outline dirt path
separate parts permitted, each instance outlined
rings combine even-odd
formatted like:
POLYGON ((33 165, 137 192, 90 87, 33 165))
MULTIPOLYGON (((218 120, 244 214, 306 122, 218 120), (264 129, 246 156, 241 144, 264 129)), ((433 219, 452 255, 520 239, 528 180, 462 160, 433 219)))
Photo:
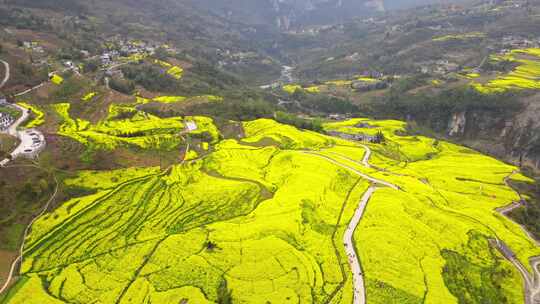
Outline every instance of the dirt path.
MULTIPOLYGON (((390 183, 376 179, 337 161, 328 156, 313 152, 305 152, 305 153, 318 156, 346 169, 368 180, 373 184, 364 194, 345 233, 343 240, 349 263, 353 276, 354 295, 353 304, 365 304, 365 294, 364 279, 358 255, 355 251, 354 244, 354 232, 361 220, 366 207, 371 197, 377 189, 376 184, 389 187, 399 190, 398 187, 390 183)), ((523 278, 525 291, 525 304, 540 304, 540 257, 533 257, 529 261, 533 270, 532 275, 527 269, 516 257, 506 257, 509 262, 518 270, 523 278)), ((368 146, 362 145, 366 151, 362 161, 357 161, 344 157, 346 160, 354 162, 367 168, 374 168, 368 163, 371 156, 371 151, 368 146)), ((504 215, 521 206, 519 203, 514 203, 496 210, 501 214, 504 215)), ((538 245, 540 245, 524 227, 520 225, 523 231, 538 245)), ((496 245, 500 248, 504 246, 500 240, 496 239, 496 245)), ((507 182, 511 175, 504 180, 507 182)))
MULTIPOLYGON (((400 188, 393 184, 374 178, 347 165, 341 163, 325 155, 317 153, 318 152, 303 152, 303 153, 315 156, 321 158, 322 158, 343 168, 354 173, 354 174, 358 175, 374 184, 379 184, 397 190, 400 188)), ((371 152, 366 145, 366 150, 370 153, 366 152, 366 155, 371 155, 371 152)))
POLYGON ((34 90, 38 89, 44 86, 45 84, 46 83, 42 83, 36 86, 19 93, 15 94, 14 97, 18 97, 29 93, 34 90))
MULTIPOLYGON (((19 138, 20 142, 18 146, 15 148, 11 154, 11 159, 7 158, 0 161, 0 167, 6 166, 11 160, 17 158, 27 150, 42 149, 45 143, 43 134, 36 130, 32 132, 36 134, 36 137, 22 131, 18 131, 19 126, 28 119, 29 115, 29 110, 22 107, 14 103, 15 104, 10 105, 18 109, 22 113, 20 118, 18 119, 8 128, 7 133, 12 136, 19 138), (36 147, 33 141, 34 138, 39 138, 42 146, 40 147, 36 147)), ((9 63, 2 60, 0 60, 5 66, 6 72, 4 81, 0 84, 0 88, 9 80, 10 76, 10 70, 9 63)), ((34 89, 33 88, 24 92, 14 95, 19 96, 27 93, 34 89)), ((35 88, 43 86, 42 84, 35 88)))
POLYGON ((0 248, 0 284, 4 284, 5 281, 9 274, 11 263, 17 256, 17 252, 15 251, 1 250, 0 248))
MULTIPOLYGON (((44 206, 40 213, 34 217, 24 231, 21 247, 20 247, 17 258, 12 262, 8 275, 4 283, 0 288, 0 294, 7 290, 12 280, 15 275, 18 265, 22 264, 24 251, 24 242, 34 222, 44 214, 49 208, 49 207, 54 200, 57 194, 59 185, 55 175, 53 174, 53 178, 55 182, 55 189, 53 193, 49 199, 44 206)), ((33 165, 37 169, 44 170, 36 165, 33 165)))

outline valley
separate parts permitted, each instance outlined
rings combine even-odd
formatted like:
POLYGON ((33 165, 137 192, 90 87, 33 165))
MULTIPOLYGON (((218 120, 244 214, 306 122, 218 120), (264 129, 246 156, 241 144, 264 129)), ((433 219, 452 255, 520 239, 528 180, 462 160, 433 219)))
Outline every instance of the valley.
POLYGON ((540 210, 538 97, 540 69, 539 5, 525 1, 480 1, 472 3, 437 4, 402 1, 182 1, 45 1, 0 0, 0 304, 121 303, 419 303, 491 303, 540 304, 540 210))
MULTIPOLYGON (((345 269, 347 257, 341 239, 347 229, 352 230, 348 220, 355 211, 364 192, 373 193, 362 218, 353 238, 365 276, 367 299, 374 303, 383 303, 396 296, 405 301, 421 301, 423 295, 437 299, 453 297, 443 283, 452 274, 421 273, 423 267, 454 267, 448 264, 450 256, 460 254, 474 261, 476 253, 459 244, 489 244, 489 238, 502 238, 515 253, 519 262, 532 271, 527 259, 540 253, 534 242, 516 225, 495 213, 494 209, 519 197, 502 182, 515 168, 463 148, 441 141, 435 148, 431 139, 391 135, 404 125, 396 121, 361 121, 380 126, 391 144, 402 146, 402 153, 417 160, 402 167, 403 163, 388 156, 387 148, 374 144, 360 145, 344 140, 299 130, 266 119, 242 123, 247 136, 241 140, 226 140, 214 146, 207 156, 162 170, 151 168, 128 172, 126 168, 112 173, 84 171, 80 175, 63 183, 91 190, 92 194, 72 199, 34 223, 26 243, 17 293, 8 293, 7 303, 30 303, 24 294, 35 294, 36 303, 58 299, 77 301, 98 297, 103 302, 142 301, 145 297, 157 301, 178 297, 199 301, 218 301, 223 283, 237 300, 248 301, 255 295, 271 302, 345 301, 352 298, 357 278, 345 269), (405 265, 412 268, 401 269, 410 275, 418 263, 422 266, 417 274, 402 282, 395 271, 405 265), (403 255, 399 247, 415 244, 419 238, 427 238, 426 247, 410 249, 410 255, 403 255), (463 172, 459 163, 465 158, 474 159, 475 167, 463 172), (102 276, 111 277, 110 284, 99 288, 91 287, 102 276), (383 226, 386 231, 402 231, 397 234, 384 234, 387 241, 378 245, 383 226), (44 274, 48 277, 50 289, 44 290, 39 287, 44 274), (369 188, 369 182, 386 184, 389 188, 369 188), (423 159, 433 150, 437 155, 430 162, 423 159), (212 188, 199 193, 202 184, 213 184, 212 188), (186 267, 190 270, 180 277, 177 272, 186 267), (294 163, 294 167, 283 172, 286 163, 294 163), (126 266, 132 274, 122 279, 126 266), (264 265, 265 272, 252 271, 264 265), (427 286, 424 281, 426 275, 431 278, 427 286), (265 146, 266 138, 275 144, 265 146), (373 148, 371 156, 365 152, 373 148)), ((475 266, 506 273, 501 278, 510 286, 520 281, 520 273, 498 256, 496 247, 491 247, 488 260, 475 266)), ((325 128, 351 132, 363 132, 367 129, 353 127, 360 121, 353 120, 342 123, 329 123, 325 128)), ((522 293, 493 289, 489 295, 495 299, 503 295, 518 304, 522 293)))

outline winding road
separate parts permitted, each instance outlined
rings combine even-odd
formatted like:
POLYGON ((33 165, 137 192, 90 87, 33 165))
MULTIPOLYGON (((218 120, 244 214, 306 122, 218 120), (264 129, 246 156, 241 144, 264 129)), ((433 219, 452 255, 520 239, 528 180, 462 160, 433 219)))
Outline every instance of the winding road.
MULTIPOLYGON (((350 166, 341 163, 325 155, 315 152, 309 152, 305 151, 303 153, 322 158, 359 176, 367 180, 372 184, 363 195, 355 211, 353 216, 346 229, 343 237, 343 241, 349 265, 352 272, 353 282, 353 304, 366 304, 366 298, 364 276, 359 257, 354 244, 354 233, 362 218, 368 203, 372 196, 379 187, 388 187, 395 190, 400 190, 398 186, 372 177, 350 166)), ((365 145, 361 145, 365 150, 363 158, 360 163, 351 159, 351 161, 368 168, 372 168, 369 162, 372 153, 370 148, 365 145)))
POLYGON ((5 68, 5 73, 4 78, 0 84, 0 89, 6 84, 10 77, 10 66, 8 62, 1 60, 0 61, 4 66, 5 68))
MULTIPOLYGON (((343 236, 343 242, 349 265, 352 273, 353 283, 353 304, 366 304, 366 298, 365 283, 360 260, 354 244, 354 234, 364 214, 370 200, 376 190, 382 187, 388 187, 395 190, 400 190, 398 186, 385 181, 374 178, 352 167, 342 163, 326 155, 315 152, 304 151, 303 153, 324 159, 357 175, 369 181, 371 184, 361 198, 347 227, 343 236)), ((532 275, 517 258, 506 257, 521 274, 523 278, 525 287, 525 300, 526 304, 540 304, 540 257, 534 257, 529 260, 533 270, 532 275)), ((25 229, 22 243, 17 258, 13 261, 7 278, 0 290, 0 294, 7 290, 16 272, 17 266, 23 261, 24 242, 34 222, 48 210, 50 205, 54 200, 58 191, 58 183, 56 176, 52 175, 56 184, 54 192, 41 211, 30 223, 25 229)), ((18 136, 17 128, 28 118, 28 111, 20 106, 13 104, 23 113, 19 119, 9 128, 8 133, 11 135, 18 136)), ((367 168, 372 168, 369 162, 372 152, 370 148, 365 145, 361 145, 365 150, 363 158, 360 162, 338 155, 338 157, 348 160, 367 168)), ((3 79, 0 83, 0 89, 6 84, 10 77, 10 66, 6 61, 0 60, 5 68, 5 74, 3 79)), ((502 215, 507 216, 507 213, 522 205, 515 203, 497 210, 502 215)), ((197 129, 197 125, 193 122, 189 122, 186 126, 185 134, 197 129)), ((14 96, 23 95, 44 85, 40 85, 20 93, 14 96)), ((534 240, 529 232, 522 226, 521 226, 525 233, 534 240)), ((185 153, 186 158, 190 147, 188 142, 185 153)), ((0 161, 0 166, 7 164, 6 160, 0 161)), ((502 247, 501 242, 497 239, 497 246, 502 247)), ((43 169, 38 166, 33 166, 39 169, 43 169)), ((540 245, 536 240, 536 245, 540 245)))
POLYGON ((535 272, 535 275, 532 282, 534 285, 532 286, 531 293, 531 302, 534 304, 540 304, 540 257, 535 257, 530 260, 531 265, 535 272))
MULTIPOLYGON (((0 89, 5 85, 10 78, 10 67, 9 63, 3 60, 0 60, 0 64, 1 63, 4 65, 5 69, 4 79, 0 83, 0 89)), ((24 95, 45 85, 46 82, 44 82, 40 84, 24 91, 13 95, 14 97, 18 97, 24 95)))
MULTIPOLYGON (((525 295, 525 304, 540 304, 540 256, 533 257, 528 260, 533 271, 532 275, 526 268, 515 256, 512 257, 506 257, 520 273, 524 281, 525 295)), ((512 204, 496 209, 496 211, 521 227, 521 229, 538 247, 540 244, 528 230, 522 225, 513 221, 514 220, 507 215, 512 211, 522 206, 522 204, 514 202, 512 204)), ((505 177, 504 182, 508 187, 512 188, 509 181, 512 175, 518 173, 518 171, 514 171, 509 176, 505 177)), ((502 246, 500 240, 495 240, 500 249, 502 246)), ((522 194, 516 191, 520 198, 520 200, 523 200, 522 194)))
MULTIPOLYGON (((43 134, 36 130, 29 131, 27 132, 18 130, 19 126, 28 119, 29 115, 28 110, 14 103, 10 105, 16 108, 22 113, 20 117, 8 128, 7 133, 12 136, 19 138, 20 144, 16 148, 11 154, 11 159, 8 158, 0 160, 0 168, 5 166, 11 161, 9 160, 14 159, 25 153, 26 150, 30 150, 41 149, 44 147, 45 141, 43 134), (37 147, 33 140, 35 138, 39 138, 41 146, 37 147), (36 135, 30 135, 30 133, 34 133, 36 135)), ((0 62, 4 64, 6 72, 4 79, 2 83, 0 83, 0 88, 9 80, 10 76, 10 66, 6 61, 0 60, 0 62)), ((44 85, 42 84, 26 91, 15 95, 16 96, 23 95, 30 91, 44 85)))
POLYGON ((344 234, 343 240, 349 264, 350 265, 353 277, 353 289, 354 287, 353 300, 353 304, 364 304, 366 301, 364 278, 359 258, 355 250, 354 241, 354 233, 361 220, 370 198, 377 189, 375 186, 371 186, 363 195, 357 208, 344 234))
MULTIPOLYGON (((336 160, 328 156, 315 152, 302 152, 322 158, 345 169, 354 173, 367 180, 372 184, 363 195, 345 232, 343 240, 348 260, 353 277, 353 304, 366 304, 366 296, 364 278, 359 258, 354 245, 354 233, 361 220, 370 199, 377 189, 382 186, 389 187, 395 190, 400 190, 399 187, 390 183, 374 178, 336 160)), ((540 256, 528 259, 533 270, 532 275, 527 269, 515 256, 506 258, 520 273, 523 278, 525 291, 525 304, 540 304, 540 256)), ((368 146, 360 145, 366 150, 363 159, 359 162, 338 154, 336 156, 363 166, 367 168, 373 168, 369 162, 372 152, 368 146)), ((514 203, 496 210, 506 218, 509 212, 521 206, 519 203, 514 203)), ((540 245, 526 229, 520 225, 521 228, 539 247, 540 245)), ((496 244, 500 249, 504 246, 500 240, 496 239, 496 244)), ((508 185, 509 175, 505 180, 508 185)))

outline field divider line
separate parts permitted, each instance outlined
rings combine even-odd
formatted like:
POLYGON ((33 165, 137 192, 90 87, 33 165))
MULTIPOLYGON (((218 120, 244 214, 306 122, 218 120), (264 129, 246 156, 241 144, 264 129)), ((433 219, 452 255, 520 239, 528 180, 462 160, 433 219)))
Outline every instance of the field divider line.
POLYGON ((75 217, 88 211, 100 203, 104 200, 115 194, 124 188, 124 187, 137 182, 154 177, 166 174, 166 171, 161 172, 144 176, 129 180, 119 184, 113 189, 105 193, 100 197, 90 204, 82 209, 65 221, 51 230, 39 240, 36 240, 30 248, 26 249, 26 251, 30 251, 41 242, 45 239, 49 237, 62 227, 68 223, 65 222, 71 222, 75 217))
POLYGON ((377 179, 366 174, 354 168, 339 162, 334 159, 330 157, 316 152, 306 151, 302 151, 302 153, 315 156, 321 158, 322 158, 334 164, 350 171, 375 184, 377 184, 391 188, 395 190, 401 190, 399 187, 391 183, 377 179))

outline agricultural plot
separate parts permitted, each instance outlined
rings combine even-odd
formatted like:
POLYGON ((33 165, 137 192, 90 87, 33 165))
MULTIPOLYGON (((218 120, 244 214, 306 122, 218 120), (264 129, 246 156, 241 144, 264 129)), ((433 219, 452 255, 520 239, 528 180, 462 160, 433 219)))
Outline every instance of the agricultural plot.
POLYGON ((171 150, 177 149, 184 140, 181 135, 185 130, 186 126, 184 120, 193 121, 198 124, 198 128, 190 133, 195 134, 208 133, 208 140, 215 142, 219 137, 219 132, 213 123, 212 119, 204 117, 188 117, 182 118, 178 117, 162 118, 139 111, 131 105, 110 105, 108 118, 94 125, 88 121, 77 118, 72 118, 69 113, 70 105, 66 103, 54 104, 54 108, 62 122, 57 133, 75 139, 91 149, 108 150, 113 150, 119 147, 134 147, 142 149, 171 150))
POLYGON ((153 63, 157 64, 166 69, 166 73, 174 78, 178 80, 182 78, 184 70, 180 67, 179 66, 175 66, 167 62, 160 60, 155 59, 153 63))
POLYGON ((45 113, 40 109, 37 106, 22 102, 19 102, 18 105, 32 112, 33 118, 25 123, 25 128, 33 128, 42 125, 45 121, 45 113))
POLYGON ((524 265, 528 265, 528 258, 540 254, 539 248, 520 231, 519 227, 494 211, 496 208, 518 200, 518 196, 502 180, 511 174, 514 168, 466 148, 421 137, 398 136, 406 124, 394 121, 380 121, 372 122, 359 119, 341 123, 331 123, 324 127, 354 134, 383 132, 388 141, 384 146, 369 144, 375 153, 371 162, 377 169, 366 170, 357 168, 375 177, 392 182, 403 190, 381 189, 373 196, 365 216, 355 234, 366 275, 368 300, 372 303, 389 303, 397 298, 396 303, 456 303, 455 298, 467 299, 473 303, 491 302, 496 303, 523 303, 520 275, 502 257, 496 250, 488 245, 488 239, 498 237, 510 246, 524 265), (472 269, 471 273, 462 274, 463 269, 472 269), (399 154, 395 153, 395 145, 399 146, 399 154), (490 277, 481 280, 478 275, 490 277), (371 244, 362 248, 361 244, 371 244))
POLYGON ((519 65, 511 72, 507 74, 498 76, 494 79, 489 81, 485 84, 474 82, 471 85, 478 91, 487 94, 501 93, 510 90, 527 90, 540 89, 540 49, 531 49, 522 49, 512 50, 509 54, 503 55, 494 55, 489 59, 495 62, 508 61, 519 65))
POLYGON ((289 94, 292 94, 298 90, 298 89, 303 90, 306 92, 314 94, 319 93, 320 93, 321 86, 311 86, 303 87, 299 85, 284 85, 282 89, 289 94))
POLYGON ((288 84, 290 85, 284 85, 282 89, 286 92, 290 94, 294 94, 293 93, 297 91, 295 90, 302 89, 302 86, 298 85, 294 85, 288 84))
MULTIPOLYGON (((105 303, 177 303, 185 299, 190 303, 219 303, 231 296, 233 303, 351 303, 353 291, 352 276, 341 238, 369 183, 358 172, 395 184, 400 189, 378 188, 371 200, 355 234, 355 244, 365 276, 368 303, 456 303, 460 300, 475 303, 523 303, 521 276, 488 242, 496 236, 510 246, 523 264, 540 251, 516 225, 493 210, 519 198, 503 181, 515 168, 462 147, 419 136, 405 136, 406 124, 399 121, 374 121, 359 119, 324 124, 324 129, 352 134, 384 134, 384 144, 364 143, 372 149, 371 167, 360 165, 366 151, 362 144, 298 129, 266 119, 242 123, 246 137, 239 141, 230 139, 217 142, 206 156, 189 161, 162 171, 156 168, 136 168, 105 172, 85 172, 65 181, 67 186, 93 189, 92 194, 72 199, 37 221, 26 241, 20 279, 0 303, 83 303, 94 301, 105 303)), ((58 105, 59 111, 67 113, 66 106, 58 105)), ((73 120, 70 124, 84 124, 73 120)))
POLYGON ((50 79, 53 84, 57 85, 61 85, 64 81, 63 77, 59 76, 61 75, 53 74, 50 79))
POLYGON ((351 80, 331 80, 333 81, 329 81, 325 82, 326 85, 341 86, 349 86, 353 83, 352 82, 351 80))
POLYGON ((296 92, 296 90, 302 90, 308 93, 315 94, 319 93, 326 90, 330 87, 347 87, 352 85, 354 81, 358 81, 366 83, 375 83, 381 80, 372 77, 364 76, 356 76, 351 80, 347 80, 343 79, 333 80, 327 81, 322 84, 318 85, 302 86, 298 84, 288 84, 283 86, 282 89, 285 93, 292 94, 296 92))
POLYGON ((182 96, 161 96, 153 99, 153 101, 159 102, 162 103, 175 103, 182 102, 186 100, 186 97, 182 96))
POLYGON ((91 92, 87 94, 82 97, 81 100, 85 102, 91 101, 96 95, 97 97, 97 92, 91 92))
POLYGON ((218 102, 223 101, 223 97, 212 95, 202 95, 198 96, 189 97, 181 96, 159 96, 152 99, 145 98, 141 97, 137 97, 137 104, 146 104, 151 102, 155 102, 165 104, 170 104, 181 103, 191 101, 197 101, 218 102))
POLYGON ((293 94, 296 90, 300 89, 307 93, 316 94, 327 91, 330 89, 342 88, 346 88, 351 87, 355 81, 360 82, 367 84, 373 84, 379 82, 384 78, 379 79, 371 77, 365 76, 355 76, 351 79, 344 79, 330 80, 318 85, 313 85, 303 86, 296 84, 283 85, 282 90, 289 94, 293 94))
POLYGON ((431 39, 436 42, 443 42, 455 40, 463 40, 478 39, 485 38, 487 34, 480 32, 468 32, 470 33, 457 34, 453 34, 435 37, 435 38, 431 39))

